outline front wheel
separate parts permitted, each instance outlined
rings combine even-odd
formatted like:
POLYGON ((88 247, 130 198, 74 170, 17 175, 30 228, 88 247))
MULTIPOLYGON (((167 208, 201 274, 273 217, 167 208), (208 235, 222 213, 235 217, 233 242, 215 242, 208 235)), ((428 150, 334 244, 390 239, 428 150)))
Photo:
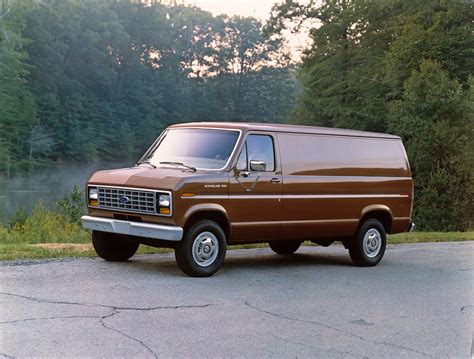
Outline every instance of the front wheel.
POLYGON ((96 231, 92 231, 92 240, 93 246, 97 254, 102 258, 108 261, 126 261, 132 257, 136 252, 139 246, 138 242, 130 239, 123 235, 116 234, 96 231))
POLYGON ((221 266, 224 260, 226 252, 226 237, 224 232, 220 226, 213 221, 207 220, 203 220, 195 223, 186 231, 182 240, 175 249, 175 258, 180 269, 186 274, 193 277, 208 277, 213 275, 221 266))
POLYGON ((349 246, 349 252, 352 260, 356 265, 365 267, 377 265, 383 257, 386 246, 386 235, 384 227, 377 219, 369 219, 361 225, 349 246))
POLYGON ((270 241, 269 244, 270 248, 276 253, 282 255, 287 255, 291 254, 295 252, 300 248, 301 242, 300 241, 290 240, 279 240, 277 241, 270 241))

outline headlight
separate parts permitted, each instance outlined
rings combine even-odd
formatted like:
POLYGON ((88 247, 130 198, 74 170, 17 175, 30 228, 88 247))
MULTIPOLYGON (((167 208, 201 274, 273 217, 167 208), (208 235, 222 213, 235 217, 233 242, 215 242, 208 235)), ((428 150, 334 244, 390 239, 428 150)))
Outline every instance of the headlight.
POLYGON ((97 200, 98 198, 98 189, 96 188, 89 188, 89 199, 93 199, 97 200))
POLYGON ((168 194, 160 194, 158 203, 160 207, 169 207, 170 205, 170 195, 168 194))
POLYGON ((171 195, 168 193, 162 193, 158 192, 157 195, 157 213, 161 215, 171 216, 171 195))
POLYGON ((98 206, 98 189, 95 187, 89 187, 88 191, 88 204, 91 206, 98 206))

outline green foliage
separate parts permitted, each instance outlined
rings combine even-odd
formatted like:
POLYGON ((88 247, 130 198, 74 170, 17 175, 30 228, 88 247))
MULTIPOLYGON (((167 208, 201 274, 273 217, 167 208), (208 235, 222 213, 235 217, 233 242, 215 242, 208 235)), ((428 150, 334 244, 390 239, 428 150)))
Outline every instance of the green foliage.
POLYGON ((18 18, 26 12, 25 8, 26 2, 22 4, 15 4, 4 16, 0 17, 0 173, 5 173, 9 176, 19 169, 24 169, 28 167, 27 160, 30 147, 28 141, 30 133, 36 122, 34 101, 26 81, 30 68, 26 65, 27 55, 25 48, 27 40, 21 36, 22 21, 18 18))
POLYGON ((421 230, 463 230, 472 227, 474 219, 474 190, 473 83, 469 77, 474 71, 473 3, 461 0, 440 1, 436 0, 404 1, 327 0, 303 4, 290 0, 274 7, 271 20, 267 26, 267 33, 278 32, 297 23, 297 27, 306 21, 313 27, 310 33, 313 44, 306 51, 299 77, 303 88, 294 116, 294 122, 395 133, 402 136, 409 156, 415 182, 415 198, 414 219, 421 230))
POLYGON ((68 194, 64 196, 64 198, 55 202, 55 206, 57 207, 59 213, 64 216, 66 220, 72 223, 81 224, 81 218, 84 213, 84 205, 85 201, 84 197, 83 192, 77 185, 74 185, 72 191, 68 194))
POLYGON ((439 63, 424 59, 418 71, 414 71, 404 84, 404 91, 401 99, 392 102, 390 106, 389 126, 392 131, 403 136, 411 164, 415 185, 415 208, 414 215, 421 228, 432 230, 465 230, 469 228, 472 217, 474 186, 473 126, 472 107, 459 82, 450 78, 447 71, 442 69, 439 63))
POLYGON ((25 223, 28 217, 28 214, 24 211, 20 209, 17 209, 14 215, 10 218, 9 219, 8 224, 8 228, 13 228, 16 224, 21 225, 25 223))
POLYGON ((70 222, 66 216, 57 213, 46 209, 40 201, 34 209, 32 214, 22 221, 14 224, 12 228, 8 228, 0 226, 0 242, 5 244, 26 243, 78 243, 85 242, 90 239, 88 232, 83 230, 79 224, 70 222))
POLYGON ((267 39, 261 34, 262 24, 254 18, 214 16, 195 7, 167 6, 158 1, 150 3, 130 0, 47 0, 43 1, 24 0, 15 2, 10 17, 0 22, 9 35, 7 40, 1 38, 0 57, 0 174, 8 177, 54 161, 75 161, 88 162, 105 160, 130 161, 137 158, 167 125, 175 122, 217 120, 283 121, 293 106, 296 82, 288 65, 289 61, 282 39, 267 39))

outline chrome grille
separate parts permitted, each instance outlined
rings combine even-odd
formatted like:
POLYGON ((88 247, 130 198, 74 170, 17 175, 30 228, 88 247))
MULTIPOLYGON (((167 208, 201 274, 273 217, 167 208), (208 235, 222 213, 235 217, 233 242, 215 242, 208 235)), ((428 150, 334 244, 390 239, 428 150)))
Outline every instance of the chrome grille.
POLYGON ((117 188, 102 187, 98 186, 98 207, 100 208, 132 212, 148 214, 156 214, 155 195, 154 191, 141 190, 137 189, 117 188))

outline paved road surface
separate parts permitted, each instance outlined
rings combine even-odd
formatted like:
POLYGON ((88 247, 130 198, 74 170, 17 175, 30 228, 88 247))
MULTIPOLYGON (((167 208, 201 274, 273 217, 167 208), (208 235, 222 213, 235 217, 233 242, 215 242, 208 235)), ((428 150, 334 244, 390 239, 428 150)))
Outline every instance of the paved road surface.
POLYGON ((304 247, 291 257, 279 257, 267 249, 229 251, 225 267, 212 278, 196 279, 185 277, 176 267, 173 255, 140 256, 128 263, 108 263, 98 259, 79 259, 58 261, 0 264, 0 351, 4 356, 24 357, 29 356, 62 357, 85 356, 120 357, 246 357, 399 358, 470 358, 473 338, 474 296, 474 242, 430 244, 390 246, 383 261, 376 268, 356 268, 351 265, 346 251, 340 246, 328 247, 304 247))

